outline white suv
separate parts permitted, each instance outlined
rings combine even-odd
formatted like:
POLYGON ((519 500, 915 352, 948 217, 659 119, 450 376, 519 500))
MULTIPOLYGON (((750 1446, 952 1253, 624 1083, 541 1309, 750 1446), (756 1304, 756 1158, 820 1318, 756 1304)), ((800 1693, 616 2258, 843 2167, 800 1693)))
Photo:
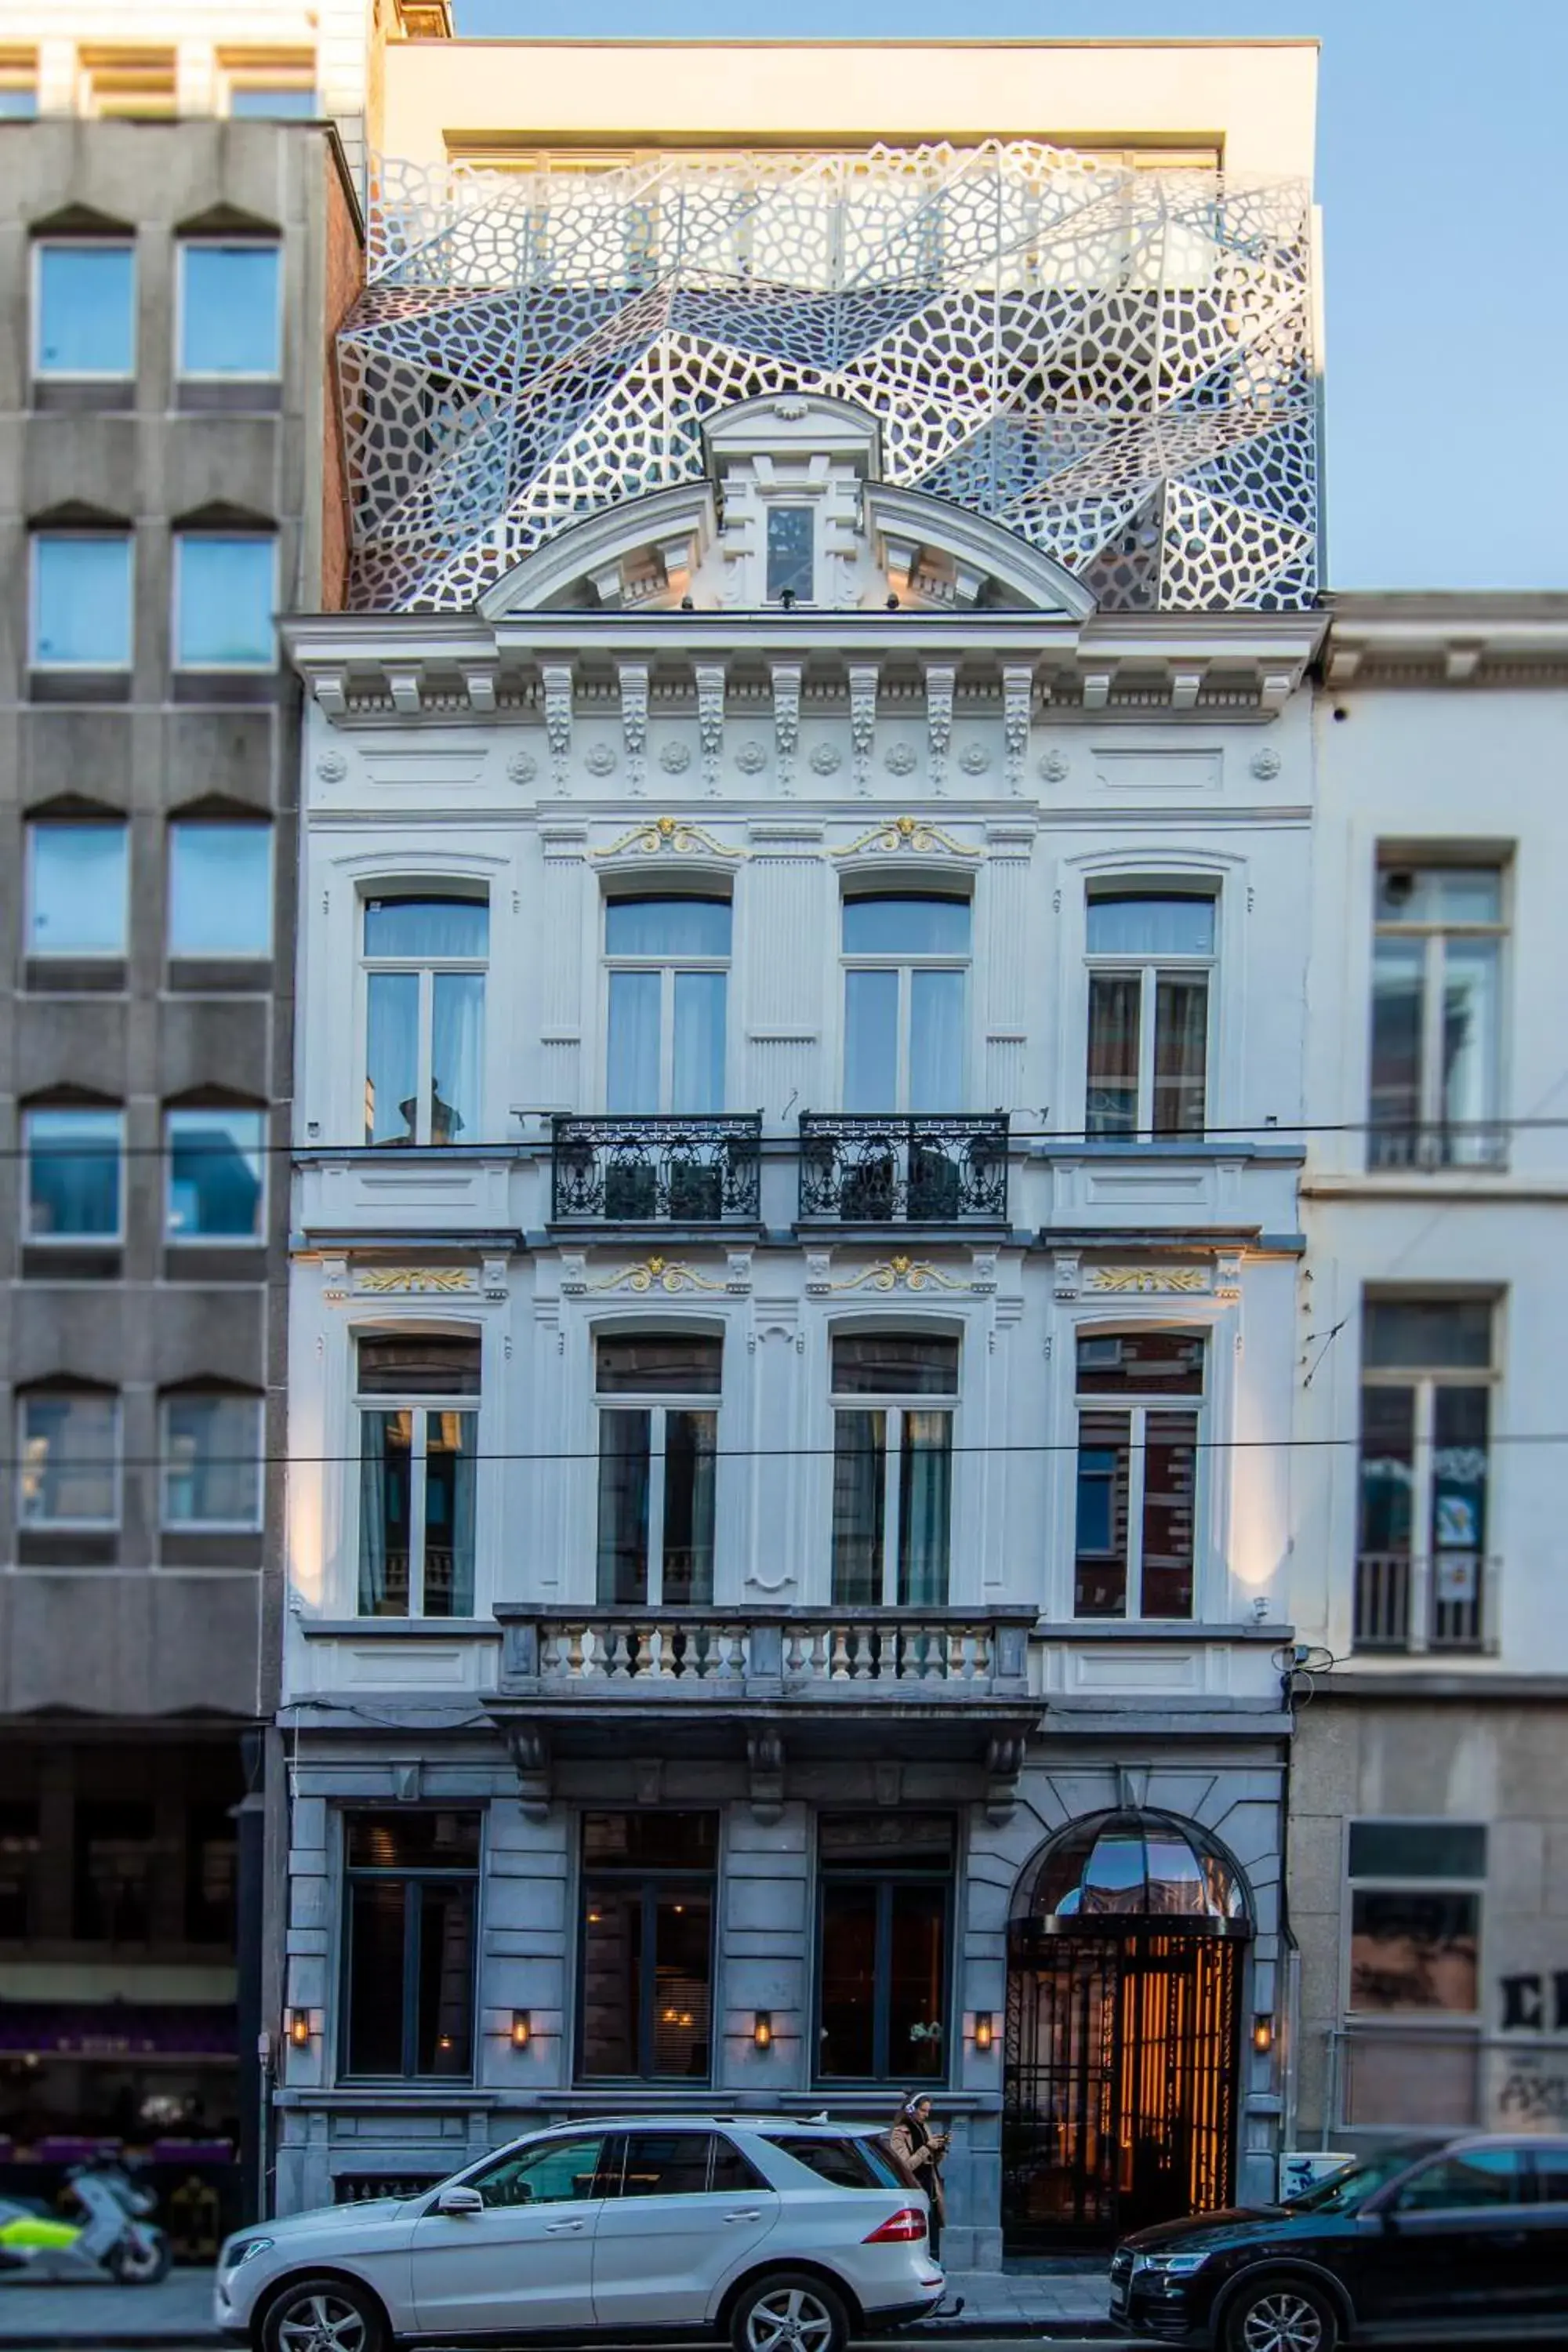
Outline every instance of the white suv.
POLYGON ((945 2283, 928 2246, 925 2199, 904 2185, 877 2142, 862 2129, 780 2118, 645 2117, 556 2126, 516 2141, 418 2196, 328 2208, 248 2229, 225 2242, 217 2270, 214 2314, 219 2329, 266 2352, 391 2352, 394 2344, 522 2340, 536 2335, 621 2340, 635 2333, 727 2338, 736 2352, 842 2352, 848 2336, 913 2321, 936 2309, 945 2283))

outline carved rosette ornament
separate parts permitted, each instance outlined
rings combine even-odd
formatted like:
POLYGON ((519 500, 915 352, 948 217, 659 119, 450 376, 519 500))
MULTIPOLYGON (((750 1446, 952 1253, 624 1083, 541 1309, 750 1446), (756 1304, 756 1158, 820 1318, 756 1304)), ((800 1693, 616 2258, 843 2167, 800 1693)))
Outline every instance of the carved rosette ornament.
POLYGON ((649 671, 647 664, 618 664, 618 678, 623 735, 626 757, 628 792, 638 796, 646 791, 649 684, 649 671))
POLYGON ((951 744, 956 671, 952 666, 927 666, 925 675, 931 789, 940 795, 945 789, 947 760, 951 744))
POLYGON ((850 667, 848 674, 850 698, 850 730, 855 791, 863 794, 869 791, 869 768, 875 731, 879 671, 874 667, 850 667))

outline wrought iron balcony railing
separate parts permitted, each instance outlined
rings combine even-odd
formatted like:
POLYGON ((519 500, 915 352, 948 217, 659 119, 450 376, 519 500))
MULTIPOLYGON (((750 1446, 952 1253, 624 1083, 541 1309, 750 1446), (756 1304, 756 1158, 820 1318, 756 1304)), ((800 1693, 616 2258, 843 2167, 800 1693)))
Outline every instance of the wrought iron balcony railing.
POLYGON ((1368 1165, 1373 1171, 1436 1172, 1449 1170, 1503 1171, 1508 1166, 1509 1139, 1507 1127, 1485 1122, 1383 1125, 1374 1122, 1368 1133, 1368 1165))
POLYGON ((721 1608, 642 1609, 592 1605, 544 1610, 523 1604, 499 1604, 506 1641, 500 1684, 502 1694, 696 1700, 774 1696, 877 1701, 928 1697, 945 1703, 973 1698, 1020 1696, 1026 1691, 1030 1611, 972 1613, 962 1609, 912 1610, 801 1609, 781 1616, 721 1608))
POLYGON ((1483 1652, 1496 1647, 1497 1616, 1495 1595, 1499 1561, 1469 1551, 1444 1551, 1428 1558, 1398 1553, 1363 1553, 1357 1559, 1352 1628, 1352 1648, 1363 1653, 1483 1652))
POLYGON ((560 1114, 552 1121, 552 1220, 559 1223, 687 1225, 755 1223, 760 1213, 761 1118, 759 1114, 700 1118, 635 1116, 593 1118, 560 1114))
POLYGON ((928 1223, 1005 1223, 1008 1193, 1008 1116, 997 1112, 963 1116, 887 1116, 873 1114, 803 1114, 800 1120, 799 1214, 803 1221, 928 1223))

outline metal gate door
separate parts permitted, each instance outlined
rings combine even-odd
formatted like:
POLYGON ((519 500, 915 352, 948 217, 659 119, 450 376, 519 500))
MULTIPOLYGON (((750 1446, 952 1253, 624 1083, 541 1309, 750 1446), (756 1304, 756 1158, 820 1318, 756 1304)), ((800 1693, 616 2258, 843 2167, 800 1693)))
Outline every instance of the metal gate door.
POLYGON ((1005 2250, 1017 2252, 1100 2243, 1153 2221, 1222 2207, 1230 2200, 1234 2131, 1232 2089, 1237 2067, 1240 1948, 1223 1938, 1142 1928, 1112 1937, 1077 1936, 1043 1940, 1016 1956, 1009 1971, 1004 2125, 1003 2223, 1005 2250))

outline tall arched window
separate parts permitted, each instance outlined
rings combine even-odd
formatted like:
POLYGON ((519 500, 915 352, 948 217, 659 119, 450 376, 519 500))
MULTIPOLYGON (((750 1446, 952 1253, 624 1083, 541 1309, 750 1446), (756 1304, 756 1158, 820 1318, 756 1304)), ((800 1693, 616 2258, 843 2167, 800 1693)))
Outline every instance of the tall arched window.
POLYGON ((363 1337, 358 1343, 357 1387, 360 1402, 359 1614, 447 1617, 472 1615, 474 1603, 476 1453, 481 1353, 479 1337, 414 1330, 363 1337))
POLYGON ((832 1379, 835 1427, 831 1592, 836 1606, 936 1607, 948 1600, 951 1543, 952 1421, 958 1386, 959 1340, 909 1332, 840 1333, 833 1341, 832 1379))
POLYGON ((971 945, 970 901, 956 896, 903 894, 855 896, 843 908, 843 950, 845 971, 844 1109, 853 1112, 937 1113, 962 1110, 965 1098, 964 1040, 966 985, 971 945))
POLYGON ((718 1401, 721 1385, 722 1343, 718 1336, 677 1332, 603 1335, 596 1346, 595 1391, 599 1412, 597 1597, 602 1603, 674 1607, 707 1603, 713 1598, 718 1401))
POLYGON ((434 893, 369 898, 363 908, 363 955, 366 971, 365 1142, 375 1146, 446 1145, 482 1140, 483 1001, 489 943, 489 908, 484 898, 434 893))
POLYGON ((731 936, 731 908, 728 898, 692 896, 641 897, 611 898, 605 905, 605 952, 608 970, 608 1020, 605 1103, 607 1110, 633 1115, 716 1113, 724 1107, 727 990, 731 936))

